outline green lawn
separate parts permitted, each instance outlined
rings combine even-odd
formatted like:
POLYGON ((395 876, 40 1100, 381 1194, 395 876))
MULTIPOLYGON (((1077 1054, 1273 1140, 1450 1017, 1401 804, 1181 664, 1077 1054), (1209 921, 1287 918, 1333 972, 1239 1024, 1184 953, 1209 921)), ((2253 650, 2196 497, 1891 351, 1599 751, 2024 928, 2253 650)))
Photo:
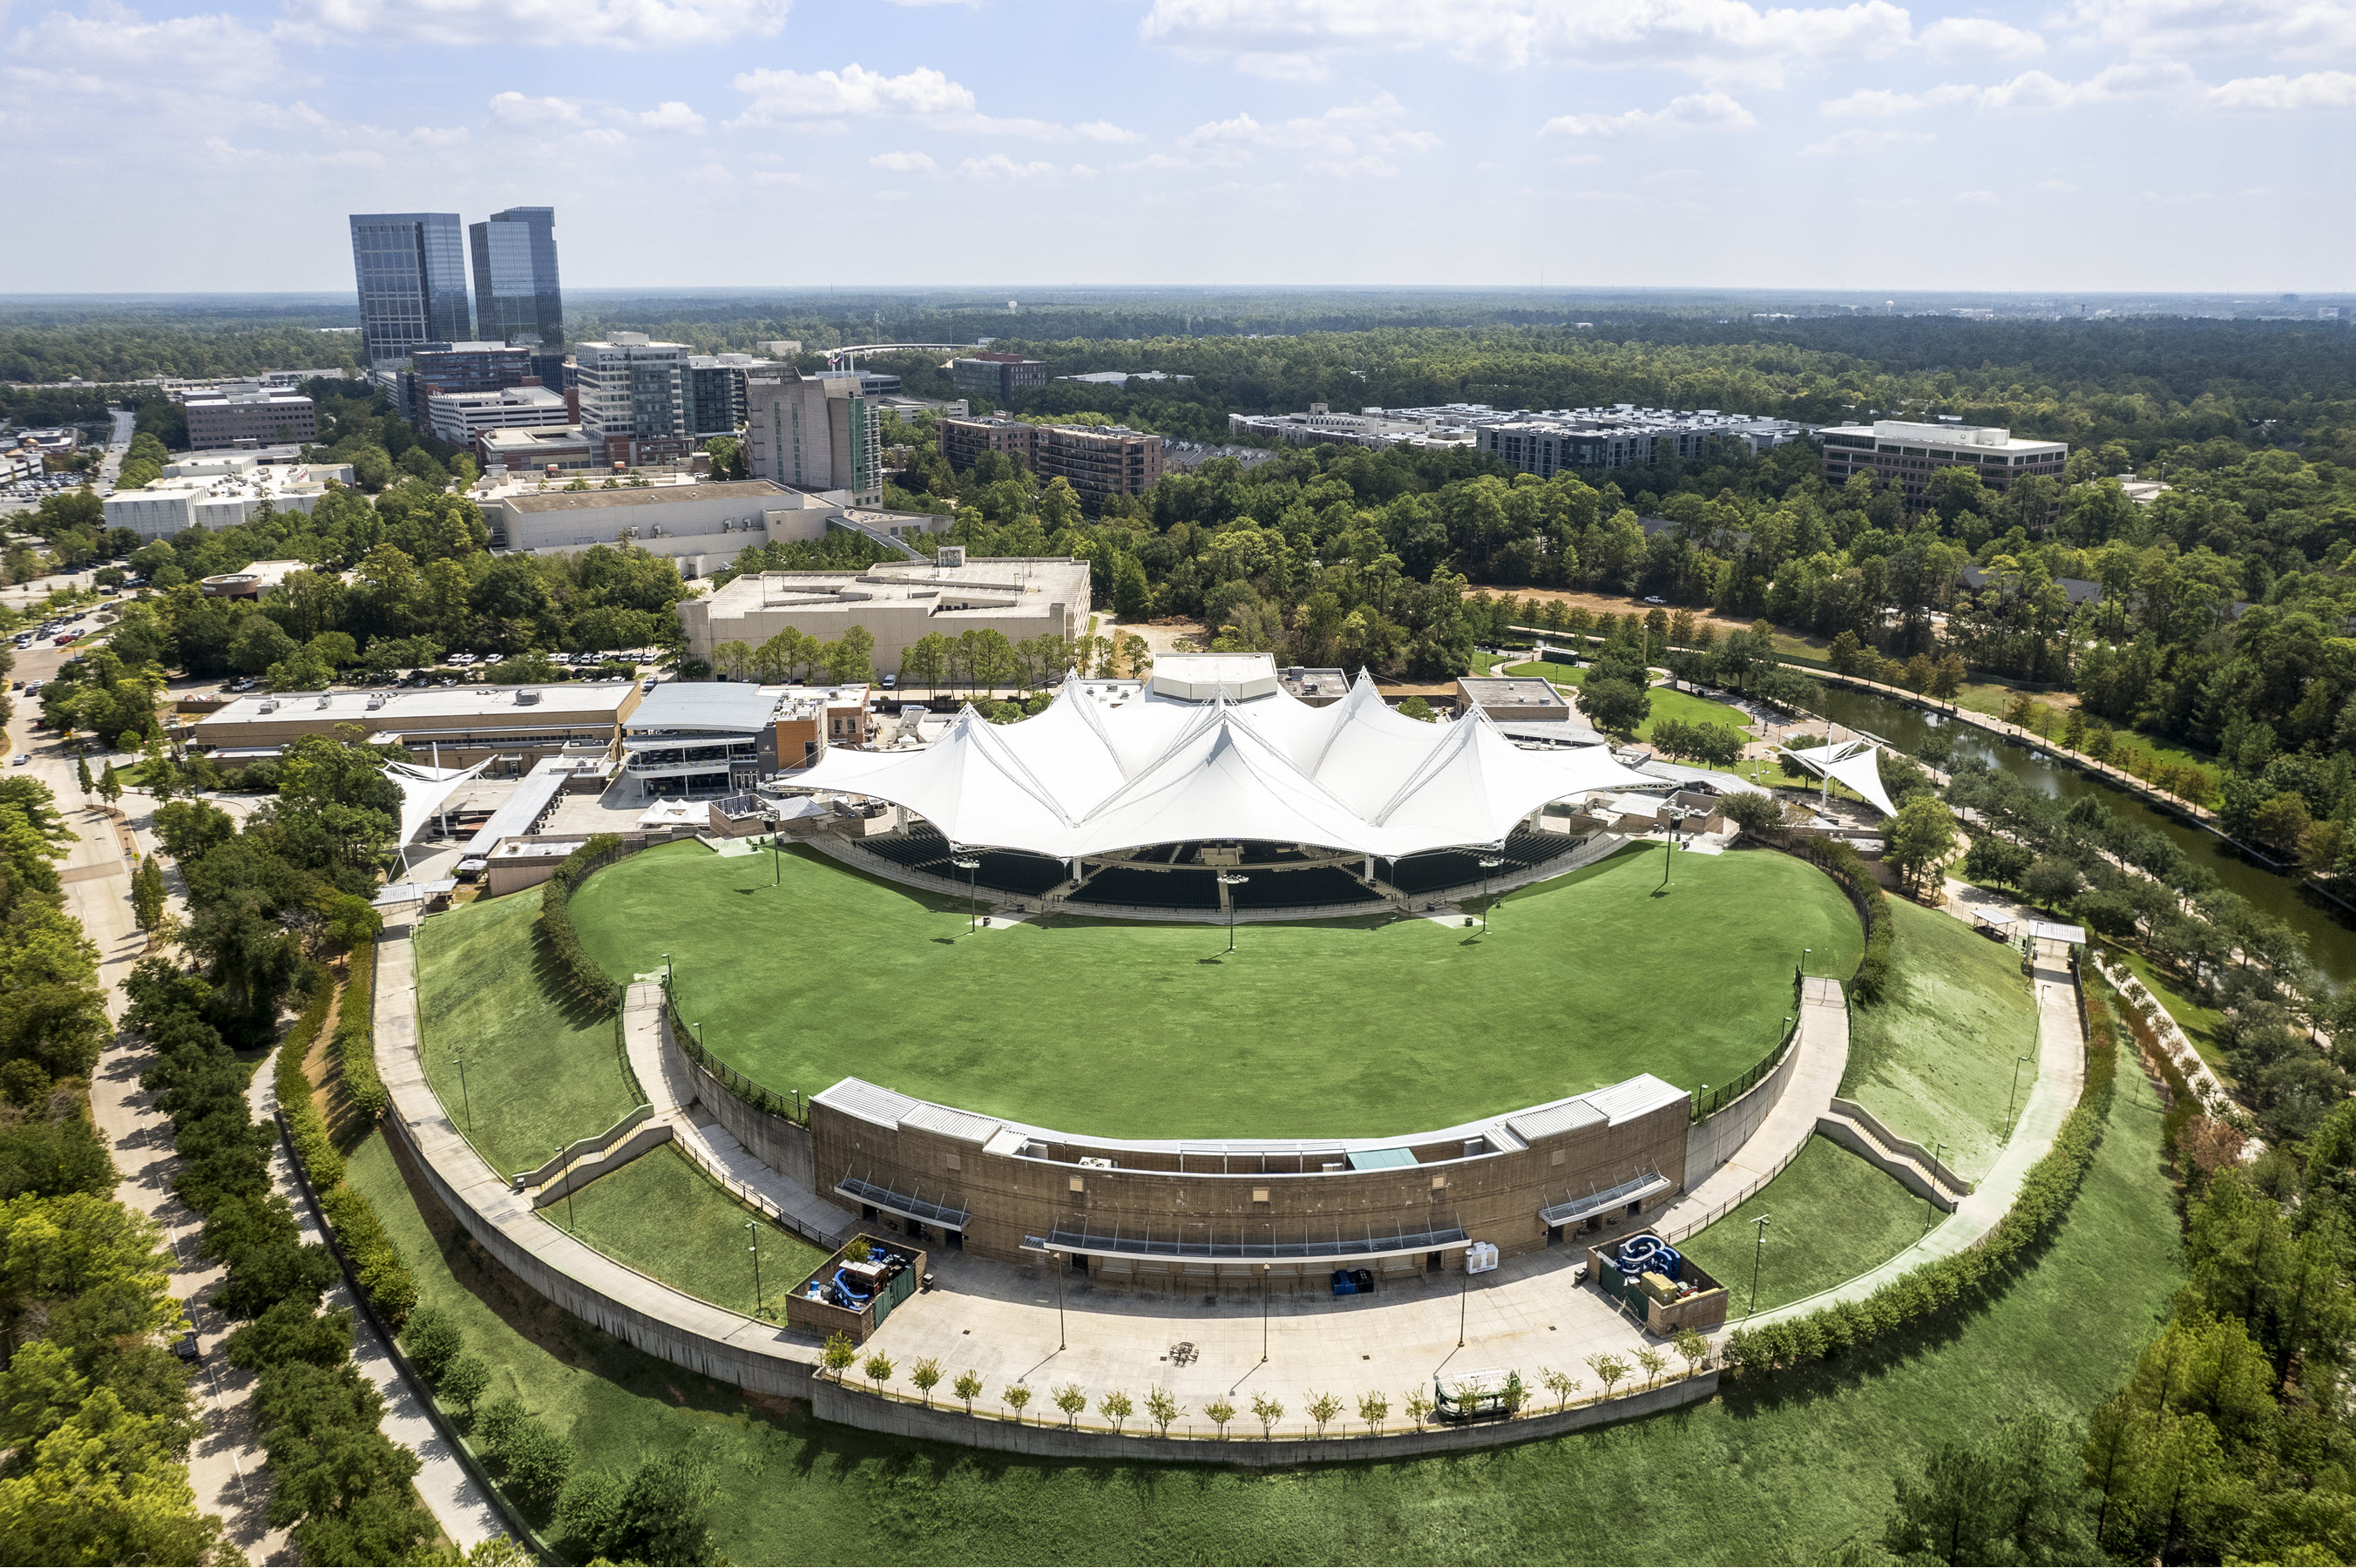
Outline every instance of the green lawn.
POLYGON ((541 901, 537 891, 470 904, 423 923, 418 938, 422 1045, 428 1078, 450 1115, 495 1168, 508 1173, 537 1167, 571 1141, 602 1132, 638 1103, 623 1069, 614 1019, 593 1017, 559 991, 532 933, 541 901))
POLYGON ((380 1135, 354 1155, 348 1179, 371 1196, 417 1275, 423 1303, 450 1312, 494 1371, 493 1394, 511 1392, 577 1448, 580 1467, 625 1474, 645 1460, 677 1451, 698 1456, 716 1484, 712 1514, 721 1552, 734 1563, 1267 1563, 1674 1562, 1740 1563, 1834 1561, 1854 1541, 1871 1562, 1897 1476, 1916 1475, 1942 1442, 1987 1440, 2032 1410, 2076 1426, 2125 1379, 2180 1282, 2171 1192, 2157 1168, 2159 1107, 2129 1055, 2097 1158, 2052 1243, 1997 1301, 1886 1355, 1842 1363, 1648 1422, 1466 1456, 1261 1474, 1212 1468, 1059 1463, 885 1440, 745 1401, 733 1390, 648 1357, 533 1297, 463 1241, 424 1189, 405 1185, 380 1135))
MULTIPOLYGON (((570 1201, 541 1210, 543 1219, 572 1227, 579 1237, 606 1254, 692 1296, 750 1317, 755 1312, 753 1214, 712 1182, 676 1148, 664 1145, 576 1191, 570 1201)), ((827 1253, 765 1220, 758 1221, 760 1301, 779 1313, 786 1291, 825 1260, 827 1253)))
POLYGON ((1925 1204, 1892 1178, 1859 1157, 1820 1136, 1812 1137, 1789 1167, 1743 1204, 1681 1244, 1679 1249, 1730 1288, 1735 1316, 1752 1311, 1751 1287, 1755 1250, 1758 1279, 1755 1308, 1762 1310, 1810 1296, 1875 1268, 1917 1241, 1925 1230, 1925 1204), (1752 1221, 1767 1217, 1763 1245, 1752 1221))
MULTIPOLYGON (((1707 722, 1745 729, 1751 720, 1740 710, 1682 690, 1658 686, 1649 688, 1651 707, 1646 719, 1636 732, 1639 740, 1650 740, 1654 722, 1665 719, 1690 723, 1707 722)), ((1568 667, 1545 661, 1533 661, 1512 667, 1501 672, 1508 676, 1545 678, 1558 685, 1582 687, 1590 668, 1568 667)))
POLYGON ((1487 937, 1426 920, 1242 926, 1232 955, 1218 925, 1060 921, 969 934, 963 900, 929 900, 803 852, 784 859, 784 891, 773 891, 767 858, 726 859, 685 843, 634 856, 596 875, 573 901, 573 921, 590 954, 615 976, 657 967, 672 952, 683 1008, 711 1049, 773 1090, 814 1092, 852 1074, 915 1095, 1077 1133, 1141 1137, 1376 1136, 1438 1128, 1651 1072, 1677 1084, 1728 1081, 1771 1047, 1791 1006, 1792 965, 1811 945, 1826 969, 1846 973, 1861 947, 1856 917, 1829 880, 1794 859, 1766 851, 1679 857, 1674 891, 1659 898, 1660 850, 1647 846, 1510 897, 1487 937))
MULTIPOLYGON (((1840 1093, 1862 1104, 1893 1132, 1929 1147, 1944 1142, 1945 1163, 1965 1178, 1976 1178, 1991 1167, 2003 1139, 2015 1058, 2036 1052, 2036 1009, 2015 948, 1989 941, 1951 915, 1895 898, 1889 900, 1895 927, 1891 992, 1877 1005, 1853 1007, 1851 1054, 1840 1093)), ((2023 1095, 2037 1069, 2032 1061, 2019 1071, 2023 1095)))

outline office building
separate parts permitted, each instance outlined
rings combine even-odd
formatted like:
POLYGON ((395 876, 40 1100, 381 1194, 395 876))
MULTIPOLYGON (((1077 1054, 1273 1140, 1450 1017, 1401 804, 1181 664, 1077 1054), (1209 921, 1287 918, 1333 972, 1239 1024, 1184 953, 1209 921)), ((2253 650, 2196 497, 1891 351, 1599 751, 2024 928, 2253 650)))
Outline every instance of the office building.
POLYGON ((564 397, 535 384, 508 388, 497 391, 427 392, 422 399, 424 425, 435 438, 458 447, 473 447, 481 434, 495 429, 568 428, 571 423, 564 397))
POLYGON ((564 339, 552 208, 510 208, 468 228, 479 328, 483 336, 502 343, 559 347, 564 339))
POLYGON ((568 475, 604 465, 595 462, 588 441, 577 422, 562 425, 494 428, 482 431, 473 443, 481 469, 487 475, 496 469, 504 469, 516 475, 544 475, 552 471, 568 475))
POLYGON ((166 465, 160 477, 143 487, 118 491, 102 502, 107 528, 130 529, 145 539, 169 538, 198 523, 215 530, 246 524, 266 506, 278 513, 311 511, 331 482, 350 485, 354 470, 347 464, 265 461, 277 453, 234 452, 186 457, 166 465))
POLYGON ((1802 437, 1804 427, 1789 421, 1727 414, 1717 411, 1673 411, 1624 404, 1608 408, 1580 409, 1521 414, 1477 426, 1477 445, 1524 472, 1547 477, 1563 469, 1611 469, 1634 465, 1655 465, 1672 456, 1689 461, 1702 457, 1712 443, 1738 443, 1754 455, 1802 437))
POLYGON ((642 333, 614 333, 608 340, 575 346, 575 380, 581 425, 601 461, 634 464, 665 463, 686 457, 700 445, 686 425, 685 379, 689 351, 683 345, 654 342, 642 333))
POLYGON ((420 402, 428 395, 493 392, 538 383, 533 351, 528 347, 513 347, 487 340, 434 342, 417 345, 410 355, 415 394, 420 402))
POLYGON ((784 769, 802 768, 820 758, 830 744, 857 744, 868 738, 873 721, 867 716, 869 688, 861 682, 836 686, 755 686, 740 683, 667 682, 647 696, 623 726, 623 774, 636 783, 639 798, 703 797, 744 792, 784 769))
POLYGON ((465 341, 474 336, 466 280, 465 237, 459 216, 454 213, 351 214, 348 222, 354 254, 365 358, 374 367, 407 357, 420 343, 465 341))
POLYGON ((776 542, 812 542, 833 528, 848 528, 886 544, 947 530, 954 519, 942 515, 886 512, 854 506, 844 491, 822 495, 792 489, 764 480, 714 481, 680 475, 657 475, 611 486, 583 474, 588 486, 570 490, 571 476, 550 481, 543 467, 511 467, 505 481, 472 492, 493 532, 495 548, 546 554, 626 543, 678 560, 690 576, 726 566, 743 549, 776 542))
POLYGON ((246 760, 277 754, 294 741, 312 734, 334 735, 345 724, 360 727, 369 744, 402 744, 420 762, 437 757, 443 766, 467 766, 492 756, 515 772, 550 757, 612 758, 623 722, 637 709, 643 691, 635 679, 531 686, 455 687, 274 694, 260 693, 238 699, 191 725, 189 741, 220 756, 246 760))
POLYGON ((1977 472, 1984 485, 2001 491, 2018 477, 2032 475, 2061 479, 2068 454, 2068 443, 2019 439, 2002 427, 1972 427, 1958 423, 1878 421, 1869 426, 1835 426, 1821 431, 1823 472, 1827 482, 1837 486, 1855 475, 1869 475, 1902 487, 1910 509, 1921 507, 1933 474, 1944 467, 1968 465, 1977 472))
POLYGON ((818 492, 843 491, 852 506, 879 506, 883 498, 883 460, 879 408, 863 391, 857 371, 806 377, 786 366, 748 371, 745 438, 752 475, 779 485, 818 492))
POLYGON ((956 389, 970 397, 980 396, 1001 403, 1011 402, 1018 391, 1045 387, 1048 379, 1048 365, 1017 354, 984 352, 956 358, 950 363, 951 375, 956 389))
POLYGON ((689 357, 683 375, 683 405, 687 428, 699 443, 715 436, 735 436, 747 418, 747 378, 753 370, 775 368, 776 362, 742 353, 689 357))
POLYGON ((301 443, 313 441, 317 433, 316 409, 310 397, 267 391, 232 393, 191 393, 184 403, 191 450, 301 443))
POLYGON ((1014 457, 1044 479, 1065 478, 1085 501, 1098 505, 1110 496, 1143 495, 1160 477, 1163 467, 1162 438, 1119 427, 1036 425, 1002 417, 944 419, 937 423, 937 448, 955 469, 963 470, 984 452, 1001 452, 1014 457))
POLYGON ((1087 632, 1090 599, 1088 562, 1064 558, 978 559, 958 566, 921 560, 883 562, 862 571, 747 572, 712 593, 681 601, 678 608, 689 651, 707 662, 717 645, 737 640, 755 648, 788 626, 821 641, 837 641, 854 624, 874 637, 873 664, 878 672, 895 672, 906 649, 931 633, 954 641, 969 630, 996 628, 1013 643, 1049 634, 1076 639, 1087 632))

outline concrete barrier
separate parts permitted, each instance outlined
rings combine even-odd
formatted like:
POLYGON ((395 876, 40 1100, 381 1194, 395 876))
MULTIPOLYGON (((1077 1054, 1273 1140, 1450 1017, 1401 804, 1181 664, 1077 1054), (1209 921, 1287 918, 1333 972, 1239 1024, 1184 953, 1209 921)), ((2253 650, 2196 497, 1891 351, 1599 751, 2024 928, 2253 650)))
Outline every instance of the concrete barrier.
POLYGON ((640 1125, 617 1143, 578 1160, 539 1187, 530 1198, 533 1210, 544 1209, 660 1145, 672 1141, 676 1131, 669 1122, 640 1125))
POLYGON ((1959 1176, 1944 1162, 1934 1158, 1933 1151, 1891 1131, 1860 1103, 1836 1096, 1829 1104, 1833 1113, 1849 1117, 1902 1159, 1911 1159, 1952 1192, 1968 1196, 1975 1189, 1975 1183, 1959 1176))
POLYGON ((1685 1182, 1686 1189, 1692 1190, 1720 1167, 1752 1136, 1781 1101, 1803 1054, 1797 1038, 1772 1072, 1732 1103, 1698 1123, 1688 1131, 1685 1182))
MULTIPOLYGON (((1502 1421, 1426 1426, 1419 1431, 1404 1416, 1381 1435, 1263 1438, 1247 1409, 1229 1426, 1230 1435, 1157 1436, 1141 1411, 1138 1435, 1065 1427, 1055 1413, 1020 1424, 991 1416, 968 1416, 956 1403, 914 1404, 820 1377, 811 1380, 812 1412, 822 1420, 892 1435, 1065 1460, 1120 1459, 1159 1464, 1205 1464, 1265 1468, 1373 1461, 1491 1449, 1644 1417, 1705 1402, 1718 1392, 1720 1372, 1711 1371, 1604 1401, 1502 1421)), ((1197 1429, 1208 1426, 1197 1412, 1189 1419, 1197 1429)))
POLYGON ((574 1141, 541 1167, 513 1174, 512 1184, 519 1191, 542 1184, 573 1161, 604 1151, 617 1139, 652 1116, 650 1104, 641 1104, 603 1133, 574 1141))

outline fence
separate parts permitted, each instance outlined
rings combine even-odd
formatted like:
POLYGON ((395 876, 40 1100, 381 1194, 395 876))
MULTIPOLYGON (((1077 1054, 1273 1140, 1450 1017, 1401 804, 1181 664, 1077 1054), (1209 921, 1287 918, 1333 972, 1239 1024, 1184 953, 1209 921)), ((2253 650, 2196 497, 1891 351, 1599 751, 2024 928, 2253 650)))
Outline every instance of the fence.
POLYGON ((667 977, 665 1003, 674 1040, 686 1056, 723 1085, 733 1095, 755 1109, 806 1125, 809 1120, 808 1102, 798 1090, 788 1096, 758 1084, 710 1052, 682 1014, 667 977))
POLYGON ((1786 1027, 1778 1044, 1750 1069, 1728 1084, 1712 1087, 1706 1102, 1700 1094, 1695 1094, 1690 1120, 1698 1124, 1763 1081, 1781 1063, 1795 1041, 1799 1030, 1803 975, 1795 965, 1793 984, 1794 1014, 1786 1020, 1786 1027))

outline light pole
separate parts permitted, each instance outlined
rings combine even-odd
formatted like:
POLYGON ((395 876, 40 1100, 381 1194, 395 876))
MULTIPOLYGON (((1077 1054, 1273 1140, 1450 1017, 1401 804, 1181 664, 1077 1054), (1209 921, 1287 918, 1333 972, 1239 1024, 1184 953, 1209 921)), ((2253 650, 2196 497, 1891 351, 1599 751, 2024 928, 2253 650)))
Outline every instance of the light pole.
POLYGON ((1501 856, 1482 857, 1479 863, 1483 870, 1483 932, 1484 936, 1488 931, 1492 906, 1488 894, 1489 884, 1492 872, 1504 863, 1501 856))
POLYGON ((565 1197, 568 1215, 567 1229, 569 1233, 577 1234, 573 1206, 573 1188, 569 1179, 571 1163, 568 1159, 559 1178, 566 1182, 565 1197))
POLYGON ((472 1131, 470 1097, 466 1069, 466 1058, 463 1051, 454 1053, 454 1059, 461 1071, 462 1085, 462 1103, 466 1119, 468 1134, 471 1140, 472 1131))
POLYGON ((1056 1271, 1059 1339, 1059 1351, 1067 1349, 1066 1328, 1064 1292, 1064 1275, 1067 1266, 1063 1254, 1051 1252, 1049 1255, 1054 1259, 1056 1271))
POLYGON ((1683 814, 1673 809, 1667 814, 1666 833, 1665 844, 1664 875, 1661 888, 1664 891, 1668 885, 1678 823, 1683 819, 1683 814))
POLYGON ((1457 1348, 1463 1348, 1466 1340, 1466 1315, 1469 1297, 1469 1278, 1471 1271, 1471 1258, 1468 1251, 1460 1272, 1460 1337, 1457 1348))
POLYGON ((666 965, 665 985, 667 999, 674 994, 671 954, 666 953, 661 955, 666 965))
POLYGON ((773 887, 781 886, 781 861, 778 837, 780 818, 773 812, 765 818, 769 833, 773 853, 773 887))
POLYGON ((1264 1263, 1259 1269, 1263 1285, 1263 1352, 1261 1362, 1265 1365, 1269 1360, 1269 1307, 1271 1265, 1264 1263))
POLYGON ((1935 1144, 1931 1168, 1928 1175, 1932 1196, 1926 1198, 1926 1207, 1923 1229, 1927 1232, 1936 1206, 1935 1196, 1941 1185, 1938 1174, 1940 1164, 1940 1156, 1944 1150, 1944 1142, 1935 1144))
POLYGON ((765 1303, 763 1295, 757 1243, 758 1233, 758 1221, 747 1221, 744 1228, 753 1234, 753 1240, 748 1251, 752 1253, 756 1292, 756 1318, 765 1315, 765 1303))
POLYGON ((2034 1060, 2034 1056, 2018 1056, 2016 1060, 2011 1093, 2008 1098, 2006 1136, 2008 1140, 2013 1125, 2013 1115, 2017 1098, 2019 1072, 2022 1065, 2034 1060))
POLYGON ((1248 882, 1249 877, 1223 872, 1218 877, 1219 883, 1228 891, 1227 900, 1229 945, 1226 951, 1231 955, 1235 950, 1234 941, 1235 926, 1235 902, 1232 889, 1248 882))
POLYGON ((969 933, 978 931, 978 908, 977 880, 980 862, 978 858, 957 858, 952 862, 957 869, 967 869, 969 873, 969 933))
POLYGON ((1746 1317, 1755 1312, 1756 1297, 1761 1257, 1763 1251, 1763 1234, 1771 1217, 1763 1214, 1755 1219, 1754 1268, 1749 1304, 1746 1309, 1746 1317))

